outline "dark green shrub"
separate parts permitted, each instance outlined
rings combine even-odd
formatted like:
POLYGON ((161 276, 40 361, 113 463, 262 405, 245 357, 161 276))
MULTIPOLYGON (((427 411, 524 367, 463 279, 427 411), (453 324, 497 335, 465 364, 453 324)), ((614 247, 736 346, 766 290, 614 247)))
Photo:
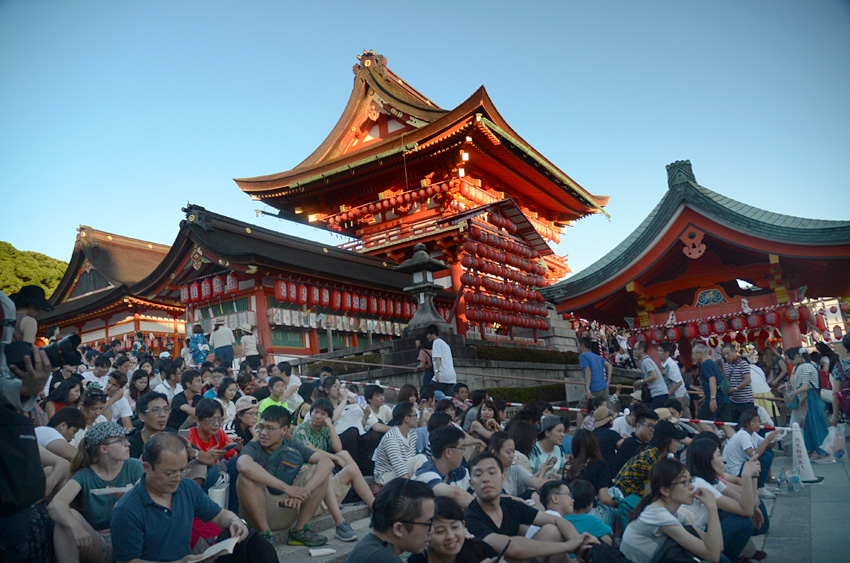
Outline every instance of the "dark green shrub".
MULTIPOLYGON (((310 363, 302 365, 302 374, 315 377, 319 375, 321 369, 324 365, 328 365, 336 376, 359 372, 365 372, 370 367, 357 364, 345 364, 334 362, 330 362, 320 359, 310 363)), ((380 353, 373 353, 356 356, 349 356, 338 358, 338 360, 376 364, 381 364, 382 357, 380 353)))
POLYGON ((551 384, 537 387, 488 388, 487 391, 493 398, 501 399, 507 402, 528 404, 540 400, 546 401, 551 403, 556 402, 561 402, 566 400, 566 393, 564 385, 551 384))

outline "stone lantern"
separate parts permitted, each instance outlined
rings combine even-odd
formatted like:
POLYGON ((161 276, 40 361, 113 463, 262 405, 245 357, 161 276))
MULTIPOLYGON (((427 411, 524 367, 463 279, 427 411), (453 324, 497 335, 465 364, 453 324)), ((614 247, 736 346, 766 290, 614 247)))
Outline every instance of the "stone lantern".
POLYGON ((437 311, 433 303, 433 298, 442 287, 434 283, 434 272, 449 269, 444 263, 431 258, 424 244, 419 243, 414 246, 414 253, 412 257, 393 269, 403 273, 410 273, 413 278, 413 285, 404 288, 404 291, 413 295, 417 302, 417 310, 405 329, 405 335, 421 333, 428 325, 436 325, 441 333, 446 332, 455 333, 454 327, 445 321, 437 311))

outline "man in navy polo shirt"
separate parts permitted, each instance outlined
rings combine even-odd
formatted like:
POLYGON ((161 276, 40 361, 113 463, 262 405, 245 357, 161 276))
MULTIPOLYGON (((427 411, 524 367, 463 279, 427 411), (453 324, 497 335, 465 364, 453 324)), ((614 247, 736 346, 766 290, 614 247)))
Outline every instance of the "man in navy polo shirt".
POLYGON ((462 466, 464 432, 452 425, 435 429, 430 435, 429 439, 432 457, 416 471, 413 480, 428 484, 436 496, 444 496, 452 498, 464 509, 469 505, 473 498, 469 491, 469 474, 466 468, 462 466))
POLYGON ((113 551, 113 560, 117 562, 142 561, 186 561, 201 560, 202 556, 193 556, 190 544, 192 521, 196 517, 206 522, 212 521, 218 527, 229 530, 232 537, 238 537, 241 542, 249 536, 248 526, 235 514, 227 510, 223 510, 208 498, 194 481, 183 477, 188 463, 187 442, 175 434, 161 433, 152 437, 145 445, 142 458, 145 474, 137 485, 117 502, 113 510, 111 524, 113 551))

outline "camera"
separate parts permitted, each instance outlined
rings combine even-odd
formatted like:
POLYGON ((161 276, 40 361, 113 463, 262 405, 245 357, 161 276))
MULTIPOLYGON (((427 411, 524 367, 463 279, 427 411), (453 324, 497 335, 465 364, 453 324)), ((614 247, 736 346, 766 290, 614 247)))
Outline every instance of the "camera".
MULTIPOLYGON (((81 342, 80 336, 76 334, 71 334, 56 342, 39 349, 45 352, 53 368, 59 368, 65 365, 77 366, 81 364, 82 360, 77 348, 81 342)), ((15 341, 5 345, 5 352, 8 365, 17 367, 25 371, 24 357, 29 356, 34 361, 32 345, 22 341, 15 341)))

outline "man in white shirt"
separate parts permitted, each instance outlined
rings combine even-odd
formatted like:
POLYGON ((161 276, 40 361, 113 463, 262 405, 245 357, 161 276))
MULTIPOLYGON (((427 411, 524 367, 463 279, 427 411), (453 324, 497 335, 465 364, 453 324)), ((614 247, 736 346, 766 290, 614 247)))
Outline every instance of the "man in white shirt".
POLYGON ((38 444, 53 453, 72 462, 77 452, 77 448, 69 444, 79 430, 87 426, 81 410, 74 408, 63 408, 51 417, 46 426, 35 427, 35 434, 38 444))
POLYGON ((690 402, 686 387, 678 364, 673 358, 676 348, 676 344, 672 342, 662 342, 658 348, 658 356, 661 362, 662 373, 667 386, 670 398, 674 398, 680 401, 682 405, 682 414, 686 419, 691 419, 690 402))
POLYGON ((181 377, 177 373, 177 368, 173 361, 169 359, 161 360, 159 367, 160 373, 164 381, 156 387, 153 391, 164 394, 167 398, 170 405, 174 396, 182 392, 183 389, 179 382, 181 377))
POLYGON ((108 398, 105 405, 104 414, 108 419, 122 425, 130 431, 133 427, 131 421, 133 413, 128 400, 124 395, 124 387, 127 382, 127 377, 121 370, 113 370, 109 375, 106 390, 108 398))
POLYGON ((83 373, 82 376, 87 383, 85 383, 87 388, 89 383, 96 383, 101 390, 105 390, 108 383, 108 372, 111 366, 110 358, 100 356, 94 360, 94 367, 92 371, 83 373))
POLYGON ((446 342, 439 337, 439 328, 435 325, 429 325, 426 330, 426 335, 432 346, 432 359, 435 373, 433 381, 434 388, 439 390, 448 395, 453 394, 454 384, 457 383, 457 376, 454 368, 451 348, 446 342))

